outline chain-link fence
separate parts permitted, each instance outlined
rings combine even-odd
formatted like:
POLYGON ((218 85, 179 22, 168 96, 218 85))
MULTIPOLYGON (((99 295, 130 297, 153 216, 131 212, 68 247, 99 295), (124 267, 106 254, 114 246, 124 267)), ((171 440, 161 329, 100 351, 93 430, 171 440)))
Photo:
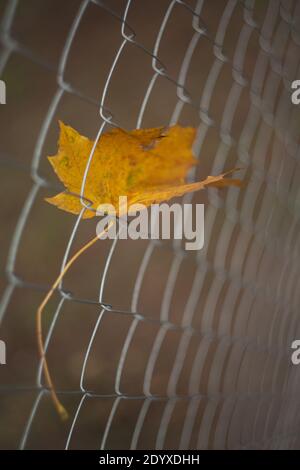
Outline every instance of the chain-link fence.
POLYGON ((300 3, 296 1, 120 0, 25 1, 9 0, 1 2, 1 35, 0 70, 7 87, 7 104, 1 106, 2 240, 1 264, 6 276, 1 282, 1 338, 7 343, 7 365, 1 367, 1 447, 6 448, 251 448, 299 448, 299 370, 291 362, 291 345, 299 331, 299 110, 291 102, 291 81, 300 77, 300 3), (57 190, 46 156, 55 153, 59 118, 96 141, 112 126, 128 129, 178 123, 198 128, 194 151, 200 162, 191 178, 195 180, 236 167, 244 167, 244 188, 212 189, 184 197, 184 201, 205 203, 205 246, 200 252, 186 252, 178 241, 101 241, 82 257, 63 280, 44 316, 47 356, 59 397, 69 410, 71 418, 63 424, 55 414, 44 380, 36 346, 34 319, 39 302, 72 253, 95 232, 95 223, 64 213, 46 204, 43 199, 57 190))

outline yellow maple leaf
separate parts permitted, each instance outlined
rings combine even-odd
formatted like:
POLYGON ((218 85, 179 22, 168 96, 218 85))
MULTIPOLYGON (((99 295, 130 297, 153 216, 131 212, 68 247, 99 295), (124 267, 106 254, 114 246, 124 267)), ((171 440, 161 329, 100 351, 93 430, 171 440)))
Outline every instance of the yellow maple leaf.
MULTIPOLYGON (((84 198, 88 201, 92 210, 86 209, 82 218, 90 218, 95 216, 97 208, 100 204, 111 204, 118 209, 119 196, 127 196, 129 205, 137 202, 147 206, 155 202, 158 203, 171 198, 209 186, 219 186, 240 185, 240 180, 224 178, 230 172, 215 176, 208 176, 205 180, 190 184, 184 184, 185 178, 188 171, 197 162, 192 152, 192 146, 196 132, 194 128, 175 125, 166 129, 162 127, 150 129, 138 129, 129 132, 116 128, 102 135, 95 149, 84 186, 84 198)), ((55 172, 64 185, 67 191, 45 200, 63 210, 79 215, 83 207, 80 200, 81 187, 88 159, 93 147, 93 142, 80 134, 72 128, 60 122, 60 130, 59 147, 57 155, 48 158, 55 172)))
MULTIPOLYGON (((196 132, 194 128, 175 125, 166 129, 162 127, 150 129, 141 129, 128 132, 116 128, 102 135, 96 147, 86 176, 83 197, 90 202, 89 208, 84 211, 83 218, 95 217, 98 206, 102 204, 112 204, 118 214, 119 196, 127 196, 127 206, 137 203, 147 206, 210 186, 223 187, 231 185, 241 186, 241 180, 225 178, 236 169, 217 176, 208 176, 205 180, 195 183, 185 184, 185 178, 189 169, 197 163, 192 151, 192 146, 196 132)), ((48 158, 57 175, 67 190, 45 200, 68 212, 79 214, 83 207, 80 200, 81 189, 90 155, 94 145, 92 141, 60 122, 60 133, 58 154, 48 158)), ((53 293, 74 262, 106 232, 110 229, 114 222, 110 221, 104 230, 78 250, 68 261, 38 308, 36 317, 38 346, 46 381, 54 404, 62 419, 66 419, 68 414, 58 397, 52 380, 45 355, 42 331, 42 313, 53 293)))

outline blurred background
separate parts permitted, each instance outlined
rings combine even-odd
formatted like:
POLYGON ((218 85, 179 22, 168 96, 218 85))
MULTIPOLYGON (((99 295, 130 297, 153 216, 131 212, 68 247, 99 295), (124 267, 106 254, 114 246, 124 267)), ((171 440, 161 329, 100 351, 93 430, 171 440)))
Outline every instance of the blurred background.
POLYGON ((300 78, 300 2, 290 0, 154 0, 67 0, 0 0, 0 78, 6 82, 6 105, 0 105, 1 230, 0 235, 0 339, 7 343, 7 365, 0 365, 0 447, 35 449, 163 448, 174 449, 300 448, 300 369, 291 362, 291 342, 300 338, 299 311, 299 245, 300 171, 299 167, 300 107, 291 104, 291 81, 300 78), (100 241, 76 262, 47 306, 43 320, 44 336, 48 336, 47 358, 57 392, 70 414, 68 422, 61 422, 54 409, 39 366, 35 328, 36 308, 60 271, 64 259, 95 235, 96 220, 81 220, 46 203, 43 198, 57 193, 58 182, 46 157, 57 152, 58 119, 94 140, 100 129, 168 126, 175 123, 198 128, 194 151, 200 163, 190 178, 195 180, 240 166, 244 188, 210 189, 187 197, 185 201, 205 204, 205 248, 198 252, 185 252, 182 245, 171 241, 100 241), (112 306, 103 310, 101 302, 112 306))

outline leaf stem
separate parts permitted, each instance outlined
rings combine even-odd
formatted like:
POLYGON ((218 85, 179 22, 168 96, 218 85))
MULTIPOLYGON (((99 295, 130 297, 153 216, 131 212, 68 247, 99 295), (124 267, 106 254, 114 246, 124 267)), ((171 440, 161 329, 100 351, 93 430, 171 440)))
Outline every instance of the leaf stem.
POLYGON ((53 403, 58 413, 62 420, 68 419, 68 413, 58 398, 51 376, 45 354, 45 350, 42 332, 42 317, 43 311, 58 285, 74 262, 103 235, 110 229, 114 222, 110 221, 104 230, 98 235, 92 239, 77 251, 70 259, 52 285, 51 288, 38 308, 36 316, 36 328, 38 347, 40 357, 42 364, 46 382, 50 392, 53 403))

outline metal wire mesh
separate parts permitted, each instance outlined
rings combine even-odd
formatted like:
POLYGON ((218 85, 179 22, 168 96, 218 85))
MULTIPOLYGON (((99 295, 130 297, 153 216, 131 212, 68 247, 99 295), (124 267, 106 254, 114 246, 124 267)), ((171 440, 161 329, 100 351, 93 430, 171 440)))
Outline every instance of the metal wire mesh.
MULTIPOLYGON (((2 152, 1 164, 11 164, 13 175, 25 169, 32 183, 12 235, 5 267, 7 282, 2 295, 0 315, 6 333, 15 329, 21 317, 9 317, 15 296, 32 298, 46 288, 43 283, 33 282, 19 273, 18 260, 24 250, 24 236, 44 192, 56 187, 44 171, 45 146, 66 99, 70 97, 87 104, 98 128, 94 136, 95 144, 110 126, 131 127, 179 123, 196 126, 198 131, 194 149, 200 163, 191 178, 212 174, 237 166, 245 167, 246 183, 244 189, 231 188, 221 193, 217 189, 187 197, 185 201, 205 201, 205 248, 196 254, 187 254, 177 240, 171 243, 151 241, 138 246, 139 258, 135 259, 136 246, 115 240, 94 252, 106 261, 99 265, 99 256, 92 272, 89 264, 83 260, 81 276, 90 280, 96 272, 98 293, 90 297, 78 294, 61 282, 57 299, 51 304, 45 345, 48 352, 63 340, 70 312, 79 306, 89 318, 90 329, 76 347, 81 350, 80 373, 76 384, 66 386, 59 376, 57 387, 62 400, 67 402, 72 413, 71 421, 64 426, 56 420, 43 379, 41 364, 32 358, 36 381, 4 379, 1 386, 1 397, 10 397, 21 418, 17 421, 13 412, 7 413, 4 435, 9 427, 17 428, 4 441, 11 447, 110 448, 295 448, 299 447, 299 372, 290 363, 290 346, 299 331, 299 133, 295 124, 298 118, 290 99, 290 82, 299 75, 299 26, 300 4, 296 1, 245 2, 232 0, 222 2, 167 0, 163 2, 135 1, 117 2, 86 0, 80 2, 55 66, 16 36, 13 29, 22 2, 8 0, 2 15, 0 69, 4 74, 13 58, 18 56, 42 70, 55 81, 51 102, 40 121, 30 165, 2 152), (100 99, 76 86, 75 74, 68 79, 68 63, 74 53, 78 71, 91 51, 80 47, 80 31, 87 15, 104 15, 105 20, 97 27, 97 19, 93 24, 100 40, 92 48, 104 47, 98 55, 100 77, 87 76, 86 89, 90 90, 94 79, 101 82, 100 99), (118 87, 124 78, 130 95, 124 107, 118 87), (114 21, 116 35, 109 36, 104 22, 114 21), (92 386, 88 370, 92 360, 97 378, 92 386), (148 44, 142 43, 143 29, 149 28, 148 44), (104 341, 107 350, 103 351, 94 345, 104 341), (109 43, 119 44, 111 56, 109 43), (109 385, 98 389, 96 384, 106 380, 109 385), (128 60, 128 51, 137 57, 128 60)), ((93 154, 92 150, 79 194, 83 208, 68 236, 60 265, 62 271, 78 238, 83 222, 85 181, 93 154)), ((44 236, 45 225, 35 221, 29 233, 33 240, 44 236)), ((80 109, 76 104, 68 108, 67 116, 75 127, 80 109)), ((47 263, 55 248, 55 243, 40 261, 47 273, 47 263)), ((55 379, 59 360, 51 361, 55 379)), ((52 225, 62 223, 52 215, 52 225)), ((14 131, 15 141, 22 140, 14 131)))

